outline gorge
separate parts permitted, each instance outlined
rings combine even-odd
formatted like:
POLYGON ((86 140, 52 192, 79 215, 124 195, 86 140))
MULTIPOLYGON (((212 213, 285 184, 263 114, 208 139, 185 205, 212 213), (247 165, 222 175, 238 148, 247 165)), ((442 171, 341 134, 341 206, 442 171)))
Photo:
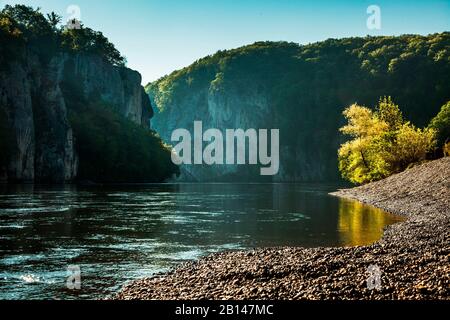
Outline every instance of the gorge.
POLYGON ((177 181, 218 182, 336 182, 341 180, 337 167, 337 149, 344 139, 338 132, 344 121, 342 111, 354 102, 371 107, 383 96, 391 96, 404 110, 405 117, 418 127, 426 127, 442 105, 450 99, 450 32, 443 32, 426 36, 414 35, 332 39, 306 45, 284 42, 259 42, 232 50, 222 51, 198 60, 189 66, 142 87, 140 74, 125 67, 126 60, 101 33, 83 26, 80 30, 60 29, 37 10, 24 6, 8 7, 2 11, 0 58, 1 65, 0 80, 0 182, 42 182, 57 183, 86 181, 103 182, 164 182, 182 172, 177 181), (279 130, 279 169, 275 175, 261 175, 258 167, 241 163, 226 165, 216 163, 178 167, 171 160, 171 135, 175 130, 184 128, 192 135, 195 121, 201 121, 205 129, 253 128, 257 130, 268 128, 279 130))
POLYGON ((193 121, 202 121, 205 128, 215 128, 222 130, 229 128, 271 128, 280 130, 280 169, 278 174, 270 177, 261 177, 255 167, 242 165, 226 166, 181 166, 181 181, 220 182, 229 181, 252 182, 303 182, 338 181, 340 177, 337 168, 337 148, 344 141, 338 130, 344 123, 343 110, 355 102, 372 108, 381 96, 392 96, 395 102, 402 106, 406 118, 419 127, 424 127, 438 113, 439 109, 450 97, 450 66, 449 61, 450 32, 424 36, 416 35, 336 39, 305 45, 283 42, 261 42, 228 51, 220 51, 213 55, 200 59, 191 65, 147 85, 146 89, 155 108, 155 115, 152 119, 152 125, 166 143, 171 143, 171 133, 178 128, 186 128, 193 134, 193 121))

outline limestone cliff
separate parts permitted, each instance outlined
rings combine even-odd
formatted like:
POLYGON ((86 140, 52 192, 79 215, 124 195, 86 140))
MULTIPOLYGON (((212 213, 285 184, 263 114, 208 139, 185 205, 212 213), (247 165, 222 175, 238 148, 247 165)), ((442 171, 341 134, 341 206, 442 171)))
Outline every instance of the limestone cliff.
POLYGON ((0 180, 12 182, 54 182, 59 183, 73 180, 77 176, 78 158, 74 145, 74 134, 68 119, 68 114, 66 104, 67 100, 75 97, 65 97, 62 88, 63 81, 75 80, 81 87, 85 98, 95 97, 113 106, 120 114, 145 128, 149 128, 153 111, 148 98, 141 84, 141 77, 138 72, 122 67, 113 66, 97 55, 58 53, 45 63, 28 49, 25 55, 21 60, 14 60, 6 66, 2 67, 0 73, 0 108, 11 133, 12 141, 8 162, 0 167, 0 180))
POLYGON ((278 174, 270 178, 259 176, 259 166, 231 165, 183 165, 182 171, 184 179, 202 181, 272 181, 295 182, 336 181, 340 178, 337 160, 337 151, 344 138, 339 133, 339 128, 345 123, 341 112, 354 102, 371 107, 375 105, 382 96, 392 96, 395 102, 404 107, 404 116, 416 125, 423 127, 437 114, 441 105, 450 99, 450 65, 449 60, 450 32, 426 36, 412 35, 397 37, 377 37, 333 39, 304 46, 292 43, 278 42, 261 42, 228 51, 222 51, 199 60, 187 67, 151 83, 146 87, 156 111, 151 125, 168 144, 174 129, 185 128, 192 133, 193 121, 202 121, 204 129, 215 128, 222 130, 231 129, 280 129, 280 169, 278 174))

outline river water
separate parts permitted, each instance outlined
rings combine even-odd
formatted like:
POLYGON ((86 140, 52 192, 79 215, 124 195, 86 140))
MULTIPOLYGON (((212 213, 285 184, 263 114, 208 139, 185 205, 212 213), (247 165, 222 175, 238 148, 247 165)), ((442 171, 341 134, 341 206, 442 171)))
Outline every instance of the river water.
POLYGON ((398 217, 358 202, 341 199, 327 195, 331 191, 336 190, 337 186, 318 184, 168 184, 162 185, 130 185, 99 187, 0 186, 0 299, 92 299, 101 298, 118 290, 121 286, 129 281, 167 271, 182 262, 199 258, 205 255, 219 251, 279 246, 352 246, 369 244, 379 239, 385 226, 400 221, 398 217), (81 284, 80 290, 68 290, 67 278, 73 274, 68 270, 68 266, 79 268, 81 284))

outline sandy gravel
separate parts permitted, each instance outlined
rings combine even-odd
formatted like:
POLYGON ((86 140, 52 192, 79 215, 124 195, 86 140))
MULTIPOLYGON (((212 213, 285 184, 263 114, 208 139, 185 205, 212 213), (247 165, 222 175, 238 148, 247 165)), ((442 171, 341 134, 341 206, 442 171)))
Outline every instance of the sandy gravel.
POLYGON ((182 265, 176 270, 170 273, 136 281, 124 287, 113 299, 149 299, 153 300, 184 299, 388 299, 449 299, 450 285, 450 158, 445 158, 418 166, 384 180, 353 189, 341 190, 333 195, 358 200, 407 217, 406 221, 388 227, 381 240, 370 246, 346 248, 272 248, 216 254, 197 261, 182 265), (381 272, 381 288, 369 289, 367 283, 369 266, 378 266, 381 272))

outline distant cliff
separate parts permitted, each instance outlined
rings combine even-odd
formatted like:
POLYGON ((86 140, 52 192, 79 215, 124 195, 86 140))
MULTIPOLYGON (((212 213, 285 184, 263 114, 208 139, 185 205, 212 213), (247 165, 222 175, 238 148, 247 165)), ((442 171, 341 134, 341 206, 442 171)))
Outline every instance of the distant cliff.
POLYGON ((124 67, 122 58, 111 44, 100 33, 84 28, 77 30, 58 29, 37 10, 25 6, 7 7, 1 12, 0 37, 2 44, 0 48, 0 143, 2 155, 0 159, 0 180, 12 182, 44 182, 59 183, 73 181, 77 179, 114 182, 161 181, 177 171, 170 161, 170 152, 150 130, 150 119, 153 115, 152 107, 141 83, 140 73, 124 67))
MULTIPOLYGON (((334 181, 340 179, 337 167, 337 149, 343 141, 337 130, 343 123, 342 110, 354 102, 371 106, 375 105, 380 96, 391 95, 404 109, 405 116, 419 126, 424 126, 439 110, 440 106, 450 98, 450 32, 426 36, 412 35, 397 37, 373 37, 330 40, 303 46, 292 43, 276 42, 262 42, 229 51, 222 51, 202 59, 187 67, 148 85, 146 89, 156 110, 152 125, 166 142, 170 142, 173 129, 184 128, 191 130, 195 120, 203 121, 204 130, 211 128, 226 129, 273 128, 280 129, 280 171, 271 181, 305 182, 314 181, 334 181)), ((182 168, 184 179, 203 181, 260 181, 259 171, 253 166, 186 166, 182 168)))

